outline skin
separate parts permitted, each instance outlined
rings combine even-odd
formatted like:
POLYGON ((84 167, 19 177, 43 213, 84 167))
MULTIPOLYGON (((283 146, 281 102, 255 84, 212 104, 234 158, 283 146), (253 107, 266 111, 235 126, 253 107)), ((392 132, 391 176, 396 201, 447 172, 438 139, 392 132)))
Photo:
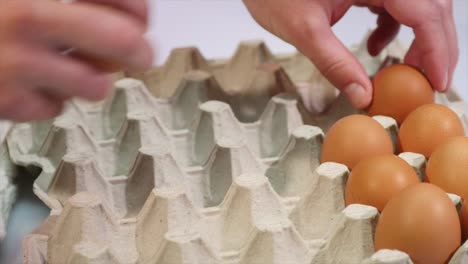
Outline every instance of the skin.
POLYGON ((421 0, 417 1, 399 0, 293 0, 289 1, 281 0, 243 0, 254 19, 263 27, 285 41, 293 45, 311 60, 331 83, 348 95, 352 103, 359 108, 365 108, 370 104, 372 96, 372 84, 360 63, 345 47, 332 31, 331 27, 354 5, 367 7, 373 12, 378 14, 377 27, 368 41, 368 49, 371 55, 377 55, 397 34, 401 24, 411 27, 415 33, 415 38, 405 58, 405 63, 421 68, 425 72, 433 87, 439 91, 446 91, 450 86, 454 70, 458 60, 458 51, 456 30, 454 23, 451 0, 421 0))
POLYGON ((103 100, 111 85, 111 81, 106 73, 90 63, 75 57, 62 55, 64 48, 72 47, 82 52, 104 60, 115 61, 125 68, 135 70, 144 70, 151 66, 153 54, 149 44, 144 38, 147 20, 147 8, 145 0, 93 0, 76 2, 71 5, 49 0, 0 0, 0 118, 16 121, 26 121, 52 118, 60 113, 64 102, 71 97, 79 97, 91 100, 103 100))
MULTIPOLYGON (((52 118, 60 113, 64 102, 71 97, 79 97, 90 100, 99 100, 105 98, 110 86, 110 81, 104 70, 77 56, 63 56, 64 48, 72 47, 87 55, 116 63, 129 70, 144 70, 150 67, 153 55, 149 43, 143 38, 148 17, 146 0, 83 0, 70 5, 50 0, 0 0, 0 119, 9 119, 15 121, 26 121, 52 118)), ((334 35, 330 28, 354 5, 365 6, 378 15, 377 28, 370 38, 368 47, 371 54, 378 54, 397 34, 401 23, 413 28, 416 37, 405 59, 406 63, 422 68, 435 88, 443 92, 449 87, 458 57, 457 38, 452 13, 452 0, 423 0, 417 1, 397 0, 243 0, 257 22, 272 33, 295 46, 315 63, 323 74, 337 87, 345 92, 356 107, 363 108, 368 106, 372 97, 372 85, 362 66, 334 35)))

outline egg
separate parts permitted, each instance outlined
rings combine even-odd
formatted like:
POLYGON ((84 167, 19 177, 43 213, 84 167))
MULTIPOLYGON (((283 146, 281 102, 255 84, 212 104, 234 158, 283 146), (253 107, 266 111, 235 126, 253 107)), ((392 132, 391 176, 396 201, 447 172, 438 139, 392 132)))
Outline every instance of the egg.
POLYGON ((391 138, 382 125, 370 117, 362 115, 350 115, 339 120, 330 128, 323 142, 321 154, 321 162, 335 162, 343 164, 347 166, 351 169, 361 160, 370 157, 385 154, 392 154, 394 150, 391 138))
POLYGON ((468 200, 464 199, 464 204, 461 209, 460 216, 461 226, 462 230, 463 240, 464 240, 468 239, 468 203, 467 205, 468 200))
POLYGON ((122 66, 118 63, 117 62, 106 59, 100 58, 90 55, 75 51, 70 54, 69 55, 84 62, 88 63, 95 67, 95 68, 104 72, 110 73, 117 72, 121 70, 122 70, 122 66))
POLYGON ((384 115, 394 118, 400 125, 406 117, 413 111, 420 106, 434 102, 434 93, 431 84, 423 73, 415 67, 404 64, 397 64, 385 67, 378 72, 373 79, 373 85, 374 89, 373 100, 369 109, 369 115, 384 115))
POLYGON ((459 217, 455 206, 445 192, 437 186, 427 183, 418 183, 407 188, 394 196, 386 205, 381 215, 376 228, 375 237, 375 249, 396 249, 407 253, 415 264, 437 264, 446 263, 461 244, 461 233, 459 217))
POLYGON ((398 135, 400 147, 403 152, 413 152, 422 154, 428 158, 437 146, 450 137, 460 136, 464 136, 464 129, 460 119, 459 118, 456 113, 446 106, 435 104, 426 104, 411 112, 402 124, 398 135))
POLYGON ((361 161, 355 166, 350 175, 346 186, 345 197, 346 205, 357 203, 373 206, 382 211, 387 202, 397 193, 409 186, 419 183, 419 177, 413 168, 406 162, 402 159, 392 154, 387 154, 368 158, 361 161))
POLYGON ((439 186, 447 192, 455 194, 462 197, 468 197, 468 137, 455 137, 449 139, 437 147, 431 156, 426 167, 426 175, 427 181, 439 186))

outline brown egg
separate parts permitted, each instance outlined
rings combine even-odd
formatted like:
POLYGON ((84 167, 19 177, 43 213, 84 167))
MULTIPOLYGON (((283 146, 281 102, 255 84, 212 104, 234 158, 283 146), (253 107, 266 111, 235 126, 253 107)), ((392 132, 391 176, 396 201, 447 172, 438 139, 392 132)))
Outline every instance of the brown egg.
POLYGON ((380 211, 382 211, 387 202, 397 193, 411 185, 419 183, 419 178, 414 169, 406 162, 402 159, 392 154, 387 154, 368 158, 360 161, 354 168, 351 173, 347 182, 345 199, 347 205, 355 203, 368 205, 376 207, 380 211))
POLYGON ((422 72, 416 68, 405 64, 396 64, 384 68, 377 73, 373 79, 373 84, 374 90, 373 101, 369 109, 369 115, 383 115, 392 117, 400 124, 413 111, 420 106, 434 102, 434 93, 430 83, 422 72))
POLYGON ((90 64, 94 66, 96 69, 109 73, 117 72, 121 70, 122 70, 122 66, 118 63, 110 60, 100 58, 86 54, 78 52, 72 52, 72 53, 68 55, 71 56, 75 58, 90 64))
POLYGON ((467 240, 468 238, 468 200, 466 199, 464 199, 464 204, 462 207, 460 215, 461 227, 462 228, 463 240, 467 240))
POLYGON ((429 160, 426 169, 426 177, 429 182, 438 186, 445 190, 445 192, 452 193, 462 197, 468 197, 468 137, 455 137, 447 140, 436 148, 429 160))
POLYGON ((436 186, 428 183, 420 183, 409 187, 397 194, 388 202, 381 215, 376 228, 375 239, 375 247, 376 251, 382 249, 396 249, 407 253, 415 264, 438 264, 445 263, 461 244, 461 236, 460 223, 457 211, 454 205, 448 196, 443 190, 436 186))
POLYGON ((392 141, 389 135, 382 125, 370 117, 362 115, 351 115, 338 120, 329 130, 323 142, 321 157, 321 162, 335 162, 343 164, 352 169, 360 160, 370 157, 385 154, 393 154, 393 146, 392 141))
POLYGON ((456 113, 446 106, 435 104, 427 104, 418 108, 409 115, 401 125, 399 135, 399 141, 402 151, 407 152, 413 152, 422 154, 429 158, 431 154, 436 147, 450 137, 460 136, 464 136, 464 129, 460 119, 459 118, 456 113))

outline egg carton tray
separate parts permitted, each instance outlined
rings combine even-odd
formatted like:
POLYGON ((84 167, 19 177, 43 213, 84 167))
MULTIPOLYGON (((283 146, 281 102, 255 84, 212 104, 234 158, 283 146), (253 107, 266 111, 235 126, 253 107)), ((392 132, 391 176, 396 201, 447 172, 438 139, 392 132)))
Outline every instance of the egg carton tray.
MULTIPOLYGON (((45 222, 23 241, 24 263, 117 263, 121 264, 134 263, 224 263, 412 263, 407 255, 398 251, 384 250, 374 253, 373 236, 379 214, 375 208, 363 205, 344 206, 344 189, 349 172, 346 166, 335 163, 320 163, 319 158, 324 134, 336 120, 346 115, 358 113, 320 74, 301 54, 274 56, 262 42, 242 42, 231 60, 207 60, 194 48, 176 49, 165 64, 146 73, 117 75, 112 97, 98 104, 75 100, 69 103, 62 115, 52 120, 14 125, 2 147, 1 159, 12 171, 15 165, 42 169, 34 185, 34 193, 52 210, 45 222)), ((366 54, 364 42, 351 48, 361 61, 370 75, 376 72, 387 55, 402 57, 406 49, 396 41, 381 56, 373 58, 366 54)), ((455 109, 466 126, 468 112, 464 103, 454 94, 437 94, 437 101, 455 109)), ((424 178, 425 157, 414 153, 401 153, 401 157, 413 167, 424 178)), ((389 117, 375 116, 376 120, 385 127, 395 141, 398 128, 396 122, 389 117)), ((468 251, 466 244, 459 249, 451 263, 462 263, 468 251)), ((456 206, 461 207, 461 198, 449 194, 456 206)), ((0 174, 11 183, 12 173, 0 174)))
POLYGON ((6 234, 6 226, 8 219, 9 213, 16 198, 17 189, 13 182, 13 177, 16 173, 16 168, 9 158, 6 146, 2 145, 0 148, 0 212, 0 242, 5 238, 6 234))

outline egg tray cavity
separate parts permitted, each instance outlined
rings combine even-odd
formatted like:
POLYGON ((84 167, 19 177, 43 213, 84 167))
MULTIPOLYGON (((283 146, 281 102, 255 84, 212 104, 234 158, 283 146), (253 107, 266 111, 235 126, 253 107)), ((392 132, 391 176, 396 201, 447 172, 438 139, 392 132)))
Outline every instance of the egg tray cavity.
MULTIPOLYGON (((232 59, 208 61, 194 48, 176 49, 164 65, 149 72, 118 77, 113 95, 103 103, 93 104, 76 100, 68 104, 64 113, 54 120, 15 125, 3 146, 2 161, 13 169, 12 164, 39 167, 43 170, 34 185, 34 192, 52 210, 49 218, 23 241, 24 263, 320 263, 412 263, 407 255, 397 251, 383 250, 374 254, 373 236, 379 213, 374 207, 360 205, 344 206, 344 192, 348 171, 344 165, 318 162, 324 132, 338 119, 348 114, 357 113, 342 96, 336 95, 333 88, 304 57, 298 54, 286 56, 273 56, 262 42, 247 42, 241 44, 232 59), (306 93, 311 89, 318 91, 315 98, 306 93)), ((363 53, 364 43, 352 48, 371 75, 388 55, 402 57, 405 49, 394 42, 380 57, 370 58, 363 53)), ((437 94, 437 101, 454 109, 467 126, 467 106, 454 96, 437 94)), ((425 158, 420 154, 402 153, 402 157, 423 177, 425 158)), ((383 125, 395 140, 398 129, 396 122, 389 117, 373 117, 383 125)), ((462 263, 468 251, 466 243, 458 251, 451 263, 462 263)), ((450 194, 456 206, 461 207, 460 198, 450 194)))

